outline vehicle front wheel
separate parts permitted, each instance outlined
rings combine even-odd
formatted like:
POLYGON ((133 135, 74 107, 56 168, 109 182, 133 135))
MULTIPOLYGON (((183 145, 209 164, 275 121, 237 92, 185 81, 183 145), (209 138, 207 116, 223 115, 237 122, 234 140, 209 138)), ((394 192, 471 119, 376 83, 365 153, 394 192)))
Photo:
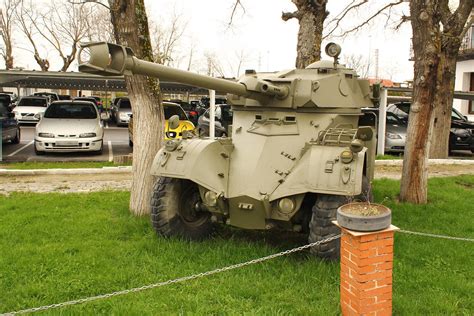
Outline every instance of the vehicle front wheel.
POLYGON ((201 200, 199 190, 197 185, 191 181, 164 177, 159 178, 154 187, 151 203, 152 210, 151 215, 152 224, 158 234, 167 237, 178 237, 189 240, 202 240, 212 235, 214 226, 211 221, 211 215, 205 208, 201 200))
MULTIPOLYGON (((312 217, 309 226, 309 235, 308 242, 312 243, 323 240, 341 233, 340 229, 332 223, 336 218, 338 208, 347 203, 355 201, 361 202, 374 200, 370 183, 367 177, 364 176, 362 180, 362 192, 356 196, 344 196, 321 194, 317 197, 316 201, 312 209, 312 217)), ((331 260, 336 260, 340 258, 340 238, 335 240, 310 248, 310 252, 321 258, 331 260)))

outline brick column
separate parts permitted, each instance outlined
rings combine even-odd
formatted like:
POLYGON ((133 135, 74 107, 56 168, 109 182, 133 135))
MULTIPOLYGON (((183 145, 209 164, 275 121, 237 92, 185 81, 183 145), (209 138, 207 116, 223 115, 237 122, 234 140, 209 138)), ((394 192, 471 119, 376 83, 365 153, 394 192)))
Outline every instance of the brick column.
POLYGON ((373 232, 357 232, 341 228, 342 233, 341 242, 340 302, 343 315, 392 315, 392 280, 393 258, 394 232, 399 229, 395 226, 391 226, 385 230, 373 232))

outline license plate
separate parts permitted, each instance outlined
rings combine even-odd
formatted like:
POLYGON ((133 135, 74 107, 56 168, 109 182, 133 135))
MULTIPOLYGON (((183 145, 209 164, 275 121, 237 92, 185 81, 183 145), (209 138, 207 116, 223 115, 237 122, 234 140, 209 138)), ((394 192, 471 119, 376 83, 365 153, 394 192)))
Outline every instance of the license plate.
POLYGON ((78 142, 76 141, 57 141, 56 144, 58 146, 77 146, 78 144, 78 142))
POLYGON ((25 120, 34 120, 36 119, 32 116, 23 116, 22 119, 25 120))

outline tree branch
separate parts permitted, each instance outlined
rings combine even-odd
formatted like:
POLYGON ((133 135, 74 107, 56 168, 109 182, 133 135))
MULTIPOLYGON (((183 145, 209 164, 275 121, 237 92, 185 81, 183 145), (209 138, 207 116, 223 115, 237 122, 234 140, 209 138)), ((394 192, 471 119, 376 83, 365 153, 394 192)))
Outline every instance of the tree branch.
POLYGON ((242 5, 241 0, 235 0, 235 1, 231 14, 228 25, 230 27, 232 25, 234 16, 235 16, 237 8, 240 7, 241 7, 244 13, 246 12, 245 7, 242 5))
POLYGON ((362 1, 356 4, 352 5, 355 1, 354 1, 350 4, 343 10, 333 19, 328 23, 328 27, 331 23, 336 22, 336 24, 324 37, 323 35, 323 39, 326 39, 328 37, 339 27, 340 23, 344 18, 350 11, 358 8, 364 4, 368 2, 368 0, 362 0, 362 1))
POLYGON ((347 35, 360 29, 366 25, 371 21, 378 16, 387 9, 392 7, 403 3, 405 1, 403 0, 398 0, 400 1, 390 3, 380 9, 375 13, 363 22, 355 27, 347 31, 346 31, 340 35, 337 36, 339 37, 343 37, 347 35))
POLYGON ((287 21, 293 18, 295 18, 299 20, 301 15, 299 10, 294 12, 282 12, 282 17, 281 15, 282 20, 287 21))

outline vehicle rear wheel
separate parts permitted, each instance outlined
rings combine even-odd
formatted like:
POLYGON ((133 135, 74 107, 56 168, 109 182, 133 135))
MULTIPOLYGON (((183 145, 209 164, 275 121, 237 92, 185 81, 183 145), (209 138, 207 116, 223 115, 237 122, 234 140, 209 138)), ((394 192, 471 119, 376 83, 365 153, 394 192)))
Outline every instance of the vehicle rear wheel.
POLYGON ((191 181, 164 177, 159 178, 154 187, 151 203, 152 210, 151 215, 152 224, 158 234, 165 237, 178 237, 189 240, 202 240, 210 236, 213 232, 213 225, 211 221, 211 214, 205 209, 201 199, 197 185, 191 181))
MULTIPOLYGON (((359 195, 352 197, 332 195, 322 194, 318 196, 312 210, 312 217, 309 226, 309 232, 310 230, 308 241, 312 243, 334 236, 340 233, 340 229, 331 222, 336 219, 337 209, 350 201, 357 201, 361 202, 366 201, 372 201, 373 197, 371 187, 368 178, 364 176, 362 180, 362 191, 359 195)), ((321 258, 329 260, 336 260, 340 258, 340 239, 338 239, 310 248, 310 252, 321 258)))
POLYGON ((14 139, 12 140, 12 144, 19 144, 20 142, 21 134, 19 133, 21 133, 19 128, 18 128, 14 139))

